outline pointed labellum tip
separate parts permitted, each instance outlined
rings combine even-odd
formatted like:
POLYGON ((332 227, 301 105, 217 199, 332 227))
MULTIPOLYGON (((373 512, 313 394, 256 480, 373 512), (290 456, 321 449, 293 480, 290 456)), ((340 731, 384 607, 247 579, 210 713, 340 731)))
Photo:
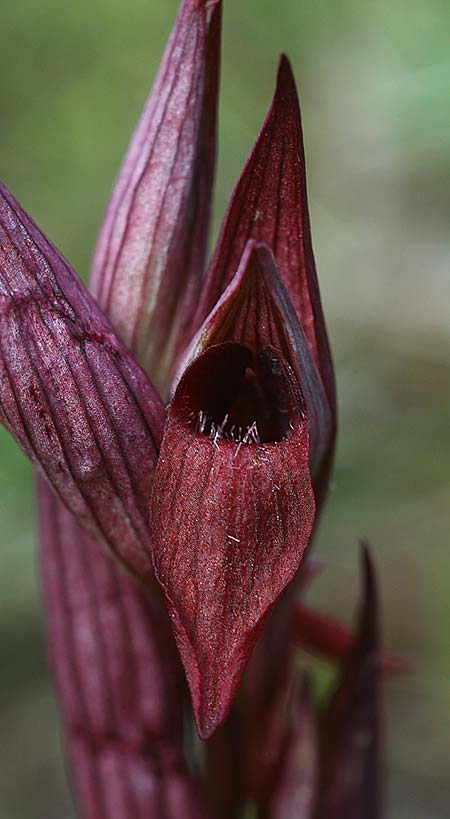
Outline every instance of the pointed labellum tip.
POLYGON ((289 361, 288 339, 282 339, 276 304, 271 302, 269 285, 251 264, 271 252, 250 244, 235 287, 230 287, 203 331, 205 346, 183 374, 170 407, 152 495, 153 559, 156 574, 165 592, 179 648, 187 676, 200 735, 207 739, 227 716, 248 659, 268 613, 298 569, 314 523, 315 509, 309 466, 309 434, 298 382, 289 361))

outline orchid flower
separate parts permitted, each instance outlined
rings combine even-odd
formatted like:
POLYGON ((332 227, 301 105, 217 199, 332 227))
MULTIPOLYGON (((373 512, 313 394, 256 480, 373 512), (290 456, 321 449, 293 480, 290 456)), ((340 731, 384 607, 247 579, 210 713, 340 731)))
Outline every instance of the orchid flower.
POLYGON ((376 591, 370 557, 365 553, 365 593, 361 623, 354 639, 297 601, 315 570, 308 552, 331 476, 336 428, 336 398, 333 368, 312 252, 301 122, 294 77, 286 56, 281 58, 273 101, 260 134, 232 196, 210 264, 206 260, 215 161, 221 18, 221 0, 183 0, 159 72, 117 179, 98 240, 88 291, 63 257, 2 184, 0 191, 0 419, 37 467, 43 581, 50 652, 63 716, 77 802, 84 819, 237 817, 251 799, 262 817, 320 819, 379 818, 373 792, 378 766, 376 591), (307 682, 299 678, 296 658, 299 645, 340 659, 343 677, 318 725, 307 682), (186 680, 199 737, 208 740, 204 766, 186 763, 190 721, 186 680), (356 731, 365 731, 367 749, 354 746, 356 731))

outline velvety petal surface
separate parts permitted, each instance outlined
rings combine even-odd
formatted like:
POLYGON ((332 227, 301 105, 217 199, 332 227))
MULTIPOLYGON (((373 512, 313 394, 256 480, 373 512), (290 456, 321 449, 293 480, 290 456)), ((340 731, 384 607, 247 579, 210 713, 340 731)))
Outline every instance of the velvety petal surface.
POLYGON ((141 588, 77 526, 75 519, 44 482, 39 480, 39 510, 48 643, 64 721, 74 787, 81 815, 86 819, 144 819, 154 816, 163 819, 203 819, 206 813, 194 783, 186 771, 181 751, 182 686, 168 620, 156 597, 141 588))
POLYGON ((323 718, 321 730, 321 772, 315 819, 378 819, 382 816, 380 773, 380 670, 378 661, 380 650, 378 597, 374 570, 368 547, 364 545, 362 554, 363 574, 363 599, 354 646, 343 667, 341 677, 323 718))
POLYGON ((68 264, 20 207, 3 185, 0 189, 0 418, 25 452, 41 470, 82 526, 104 542, 134 572, 142 577, 152 577, 148 551, 148 501, 164 418, 164 408, 159 397, 143 372, 130 356, 89 294, 68 264))
POLYGON ((196 306, 205 263, 216 147, 217 98, 219 76, 221 0, 183 0, 180 11, 152 91, 132 140, 117 181, 100 235, 93 265, 92 288, 121 337, 164 394, 167 389, 173 364, 187 342, 196 306))
POLYGON ((170 407, 154 482, 151 506, 153 564, 165 594, 190 688, 199 732, 205 739, 225 719, 247 661, 267 614, 298 569, 314 524, 315 508, 309 463, 310 407, 320 415, 320 401, 312 386, 318 373, 300 330, 300 349, 295 348, 297 336, 290 338, 289 319, 275 290, 259 272, 261 260, 274 262, 267 248, 248 247, 235 288, 231 287, 202 331, 201 354, 191 362, 180 381, 170 407))
POLYGON ((312 247, 307 198, 305 162, 299 105, 295 83, 288 59, 283 55, 280 63, 274 99, 258 139, 236 187, 223 223, 217 247, 208 272, 197 317, 199 325, 211 310, 235 274, 246 245, 250 239, 267 244, 273 252, 283 280, 318 367, 333 414, 336 410, 334 373, 321 303, 312 247))

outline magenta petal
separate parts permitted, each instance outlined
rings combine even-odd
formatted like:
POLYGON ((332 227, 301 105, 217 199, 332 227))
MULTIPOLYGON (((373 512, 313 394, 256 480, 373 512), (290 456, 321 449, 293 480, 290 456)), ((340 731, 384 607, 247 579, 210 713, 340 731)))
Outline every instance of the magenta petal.
POLYGON ((63 258, 2 186, 0 190, 0 419, 30 458, 37 464, 81 525, 108 545, 132 571, 145 578, 152 575, 148 551, 148 501, 164 418, 163 404, 143 372, 126 351, 90 295, 63 258))
POLYGON ((168 619, 157 598, 141 589, 79 529, 74 518, 62 505, 47 485, 39 481, 39 512, 42 547, 42 566, 46 603, 47 630, 52 663, 63 715, 77 801, 84 819, 146 819, 151 816, 167 819, 196 819, 205 815, 194 784, 186 772, 181 750, 182 699, 175 652, 168 619))
POLYGON ((220 51, 221 0, 184 0, 166 50, 156 81, 133 138, 115 186, 100 235, 93 265, 92 284, 93 291, 119 334, 157 386, 165 393, 173 364, 188 340, 204 269, 215 161, 217 105, 220 51))
POLYGON ((340 680, 324 716, 322 725, 321 774, 317 812, 317 819, 381 819, 380 751, 380 669, 378 660, 380 651, 378 597, 374 570, 368 547, 363 547, 363 600, 353 649, 344 664, 340 680))
POLYGON ((312 247, 307 200, 305 162, 299 105, 295 83, 288 59, 283 56, 280 63, 274 99, 258 139, 236 187, 223 223, 217 247, 202 292, 203 296, 198 313, 198 324, 203 321, 235 274, 248 239, 267 244, 273 252, 282 277, 309 344, 321 376, 332 412, 336 412, 334 372, 322 309, 312 247))

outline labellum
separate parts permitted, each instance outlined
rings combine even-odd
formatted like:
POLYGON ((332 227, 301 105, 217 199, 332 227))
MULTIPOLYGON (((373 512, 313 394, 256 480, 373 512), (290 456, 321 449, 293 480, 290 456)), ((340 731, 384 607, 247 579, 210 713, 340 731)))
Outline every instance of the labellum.
POLYGON ((312 471, 320 459, 310 448, 310 438, 319 449, 329 434, 327 406, 312 356, 267 246, 249 243, 236 276, 194 341, 194 360, 185 370, 170 406, 153 487, 151 511, 153 558, 156 574, 164 589, 191 691, 199 732, 206 738, 227 715, 244 667, 268 613, 298 569, 312 531, 315 514, 312 471))

